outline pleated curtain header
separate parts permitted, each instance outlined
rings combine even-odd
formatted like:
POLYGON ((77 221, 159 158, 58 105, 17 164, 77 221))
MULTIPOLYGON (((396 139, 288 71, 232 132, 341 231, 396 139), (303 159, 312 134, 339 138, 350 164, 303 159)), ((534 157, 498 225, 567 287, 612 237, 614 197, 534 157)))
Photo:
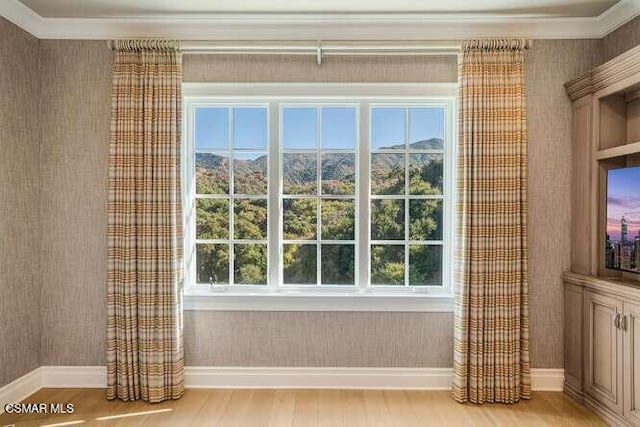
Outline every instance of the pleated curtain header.
MULTIPOLYGON (((177 52, 182 50, 181 42, 177 40, 157 39, 128 39, 124 40, 112 40, 108 42, 109 47, 114 51, 125 52, 139 52, 143 51, 156 52, 177 52)), ((460 52, 481 51, 522 51, 530 48, 532 44, 531 40, 525 39, 488 38, 482 39, 465 40, 461 42, 460 52)))
POLYGON ((529 49, 531 46, 531 40, 522 39, 487 38, 489 39, 484 39, 464 40, 461 45, 461 52, 478 51, 520 51, 529 49))
POLYGON ((143 51, 158 52, 179 52, 181 49, 181 42, 176 40, 152 39, 130 39, 128 40, 111 40, 108 44, 112 50, 120 52, 139 52, 143 51))

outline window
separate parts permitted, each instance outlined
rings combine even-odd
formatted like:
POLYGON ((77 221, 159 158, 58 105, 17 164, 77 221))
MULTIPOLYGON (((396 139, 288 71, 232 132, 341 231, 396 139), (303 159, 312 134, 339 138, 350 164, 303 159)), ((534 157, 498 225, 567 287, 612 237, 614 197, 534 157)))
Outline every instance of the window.
POLYGON ((266 285, 268 260, 267 247, 268 191, 267 106, 203 106, 194 107, 194 148, 193 153, 195 188, 195 245, 196 283, 216 285, 266 285))
MULTIPOLYGON (((184 175, 186 296, 213 302, 219 308, 234 295, 244 309, 261 309, 250 296, 291 297, 287 301, 308 297, 305 304, 322 309, 316 301, 327 301, 323 309, 339 309, 357 298, 394 296, 393 301, 411 300, 415 307, 422 307, 426 297, 445 297, 450 306, 450 266, 452 233, 453 153, 453 86, 387 85, 281 85, 254 85, 251 90, 238 85, 196 85, 185 87, 185 112, 184 175)), ((387 309, 390 299, 373 304, 387 309)), ((371 308, 371 298, 361 308, 371 308)), ((224 306, 237 309, 237 303, 224 306)))
POLYGON ((282 189, 283 235, 282 245, 283 285, 355 285, 356 247, 356 167, 357 111, 355 106, 336 105, 317 107, 289 105, 281 108, 282 189))
POLYGON ((370 246, 370 285, 442 286, 443 234, 443 194, 445 146, 444 142, 445 108, 440 106, 430 106, 398 107, 378 106, 371 109, 371 164, 370 181, 371 185, 370 246))

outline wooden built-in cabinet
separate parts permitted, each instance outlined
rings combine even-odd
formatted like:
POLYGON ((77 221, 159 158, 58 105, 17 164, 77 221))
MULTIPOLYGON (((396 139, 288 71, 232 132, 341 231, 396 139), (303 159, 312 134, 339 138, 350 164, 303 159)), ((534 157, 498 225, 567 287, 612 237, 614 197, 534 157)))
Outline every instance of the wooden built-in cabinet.
POLYGON ((625 375, 623 380, 624 412, 624 417, 636 425, 640 425, 640 302, 623 302, 623 309, 624 316, 622 321, 623 337, 623 367, 625 367, 625 375))
POLYGON ((640 275, 606 269, 605 264, 606 222, 606 172, 612 168, 640 165, 640 45, 626 52, 565 85, 573 106, 572 141, 572 190, 571 271, 564 275, 565 318, 564 343, 565 393, 585 403, 611 424, 640 426, 640 275))
POLYGON ((622 342, 622 337, 619 325, 622 308, 622 301, 612 296, 588 290, 584 293, 585 315, 584 323, 585 331, 584 366, 584 392, 592 398, 617 414, 622 414, 623 410, 622 397, 622 378, 623 370, 622 357, 623 353, 622 342))
POLYGON ((615 425, 633 425, 640 426, 640 287, 614 279, 605 279, 574 273, 565 273, 565 392, 588 405, 606 420, 615 425))

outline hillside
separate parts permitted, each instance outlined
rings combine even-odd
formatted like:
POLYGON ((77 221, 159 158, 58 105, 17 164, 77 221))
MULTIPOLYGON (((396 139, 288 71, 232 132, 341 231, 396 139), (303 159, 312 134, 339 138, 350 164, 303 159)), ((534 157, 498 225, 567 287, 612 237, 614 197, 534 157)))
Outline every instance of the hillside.
MULTIPOLYGON (((285 244, 283 250, 284 282, 294 284, 316 283, 316 267, 321 266, 324 284, 353 284, 355 267, 354 244, 346 243, 339 245, 321 245, 321 259, 317 259, 316 244, 285 244)), ((283 234, 286 240, 313 240, 317 238, 318 208, 316 199, 288 199, 283 202, 283 234)), ((355 157, 353 153, 334 153, 322 155, 322 195, 355 195, 355 157)), ((409 158, 409 193, 413 195, 442 194, 443 159, 441 154, 410 153, 409 158)), ((315 153, 285 153, 283 168, 283 189, 285 194, 317 194, 317 162, 315 153)), ((355 203, 351 200, 324 199, 321 206, 320 230, 324 239, 351 241, 355 238, 355 203)), ((371 186, 373 194, 405 194, 405 172, 402 153, 372 153, 371 186)), ((409 238, 413 241, 442 239, 442 202, 438 200, 411 200, 409 207, 409 238)), ((266 240, 267 220, 267 200, 247 199, 234 201, 234 236, 241 239, 266 240)), ((236 244, 233 277, 237 284, 266 284, 267 265, 266 244, 236 244)), ((229 159, 215 154, 199 152, 196 156, 196 184, 198 194, 228 194, 229 159)), ((402 240, 404 236, 404 202, 390 199, 372 201, 372 238, 382 240, 402 240)), ((229 202, 224 199, 212 201, 199 199, 196 209, 197 239, 229 239, 229 202)), ((372 284, 404 284, 404 246, 371 246, 372 284)), ((198 282, 229 283, 229 244, 197 244, 197 258, 198 282)), ((440 284, 441 251, 439 246, 411 245, 409 275, 411 284, 440 284)), ((261 156, 251 160, 235 160, 234 186, 236 194, 266 195, 267 156, 261 156)), ((410 144, 413 149, 440 149, 443 140, 431 139, 410 144)), ((382 150, 403 147, 393 146, 382 150)))
MULTIPOLYGON (((284 155, 283 170, 283 177, 286 194, 302 194, 301 187, 315 186, 317 169, 317 162, 315 154, 289 153, 284 155)), ((266 155, 252 160, 235 160, 236 186, 236 193, 253 194, 262 194, 254 191, 262 190, 266 191, 266 173, 268 160, 266 155), (251 180, 255 182, 249 185, 246 180, 251 180), (255 192, 246 192, 250 190, 255 192)), ((355 168, 355 157, 351 154, 324 154, 322 161, 322 178, 326 181, 336 180, 354 182, 355 168)), ((218 154, 197 154, 196 165, 196 175, 203 181, 215 182, 219 183, 228 176, 229 159, 218 154)), ((390 172, 397 169, 402 158, 402 154, 386 153, 373 153, 372 158, 372 188, 376 188, 388 178, 390 172)), ((443 141, 438 137, 409 144, 411 149, 442 149, 443 141)), ((225 193, 228 191, 226 186, 218 184, 206 187, 225 193)), ((420 154, 413 154, 410 160, 413 163, 426 163, 426 159, 419 158, 420 154)), ((354 189, 350 185, 347 190, 338 189, 330 194, 346 194, 345 191, 350 192, 354 189)), ((402 149, 404 145, 394 145, 380 150, 393 149, 402 149)), ((197 191, 203 193, 206 191, 197 191)))

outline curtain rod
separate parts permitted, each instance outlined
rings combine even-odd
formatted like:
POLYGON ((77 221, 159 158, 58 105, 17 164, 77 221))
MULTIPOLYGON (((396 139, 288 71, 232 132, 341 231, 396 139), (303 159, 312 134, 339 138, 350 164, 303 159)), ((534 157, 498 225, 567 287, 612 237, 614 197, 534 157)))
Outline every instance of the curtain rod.
POLYGON ((276 42, 241 42, 182 41, 181 49, 184 54, 258 54, 281 55, 311 55, 316 56, 316 60, 319 66, 325 55, 455 55, 460 51, 461 41, 431 41, 409 42, 380 41, 374 42, 339 41, 314 42, 306 41, 276 42))
MULTIPOLYGON (((312 55, 316 57, 317 64, 321 65, 324 55, 343 55, 354 56, 373 55, 395 56, 402 55, 407 56, 430 55, 457 55, 461 47, 461 41, 314 41, 181 41, 181 51, 185 54, 225 54, 276 55, 312 55)), ((114 41, 108 41, 109 48, 113 49, 114 41)))

